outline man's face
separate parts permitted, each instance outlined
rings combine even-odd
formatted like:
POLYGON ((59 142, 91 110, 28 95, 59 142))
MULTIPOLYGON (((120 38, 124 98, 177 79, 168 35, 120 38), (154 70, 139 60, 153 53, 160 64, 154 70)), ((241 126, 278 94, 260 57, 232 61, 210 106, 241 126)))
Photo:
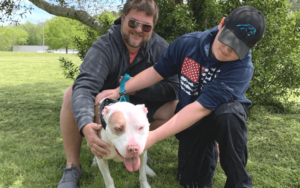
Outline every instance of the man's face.
POLYGON ((126 16, 122 14, 121 16, 122 20, 121 28, 122 38, 126 45, 128 48, 128 46, 134 48, 139 48, 149 40, 151 36, 153 29, 154 28, 152 28, 150 32, 144 32, 142 29, 142 24, 139 24, 139 26, 135 28, 132 28, 128 26, 128 20, 133 20, 146 24, 151 25, 152 27, 154 26, 153 21, 153 16, 147 16, 145 12, 143 11, 136 11, 135 9, 131 9, 131 10, 126 16))
POLYGON ((219 31, 217 34, 213 43, 212 50, 212 52, 216 58, 217 59, 220 61, 234 61, 239 59, 239 58, 235 51, 230 47, 222 43, 218 40, 218 36, 219 36, 223 29, 221 23, 220 23, 218 27, 219 31))

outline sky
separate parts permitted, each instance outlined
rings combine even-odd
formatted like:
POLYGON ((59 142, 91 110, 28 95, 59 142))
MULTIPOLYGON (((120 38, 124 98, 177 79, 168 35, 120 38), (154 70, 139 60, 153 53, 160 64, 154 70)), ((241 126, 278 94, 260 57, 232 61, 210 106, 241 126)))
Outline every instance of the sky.
POLYGON ((32 4, 31 4, 34 9, 31 13, 31 15, 28 11, 26 14, 26 17, 20 18, 21 22, 20 21, 21 25, 23 23, 27 23, 25 22, 30 21, 32 23, 36 24, 40 22, 43 22, 49 19, 50 19, 56 15, 54 15, 50 14, 43 10, 39 8, 32 4))

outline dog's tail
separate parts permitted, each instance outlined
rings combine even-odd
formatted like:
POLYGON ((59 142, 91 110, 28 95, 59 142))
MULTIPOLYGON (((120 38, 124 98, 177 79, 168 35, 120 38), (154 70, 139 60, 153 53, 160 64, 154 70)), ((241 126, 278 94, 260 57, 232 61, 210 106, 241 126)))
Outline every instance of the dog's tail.
POLYGON ((146 174, 150 176, 151 177, 155 177, 156 175, 156 174, 147 164, 146 166, 146 174))

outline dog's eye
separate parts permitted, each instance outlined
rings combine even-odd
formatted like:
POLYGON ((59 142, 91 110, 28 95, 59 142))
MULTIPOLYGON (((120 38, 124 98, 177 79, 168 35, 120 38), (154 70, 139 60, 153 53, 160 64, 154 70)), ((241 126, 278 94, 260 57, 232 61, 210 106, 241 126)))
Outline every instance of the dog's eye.
POLYGON ((144 129, 144 127, 140 127, 139 129, 140 131, 144 129))
POLYGON ((122 132, 122 129, 120 128, 115 128, 115 131, 118 132, 122 132))

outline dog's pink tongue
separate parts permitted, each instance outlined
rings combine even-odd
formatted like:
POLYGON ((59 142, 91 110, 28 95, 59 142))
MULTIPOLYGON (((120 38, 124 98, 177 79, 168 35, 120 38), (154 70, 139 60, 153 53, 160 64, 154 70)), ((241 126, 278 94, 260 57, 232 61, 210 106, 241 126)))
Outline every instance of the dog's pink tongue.
POLYGON ((139 169, 140 165, 140 160, 139 156, 136 156, 132 158, 123 158, 123 160, 127 170, 131 172, 136 171, 139 169))

